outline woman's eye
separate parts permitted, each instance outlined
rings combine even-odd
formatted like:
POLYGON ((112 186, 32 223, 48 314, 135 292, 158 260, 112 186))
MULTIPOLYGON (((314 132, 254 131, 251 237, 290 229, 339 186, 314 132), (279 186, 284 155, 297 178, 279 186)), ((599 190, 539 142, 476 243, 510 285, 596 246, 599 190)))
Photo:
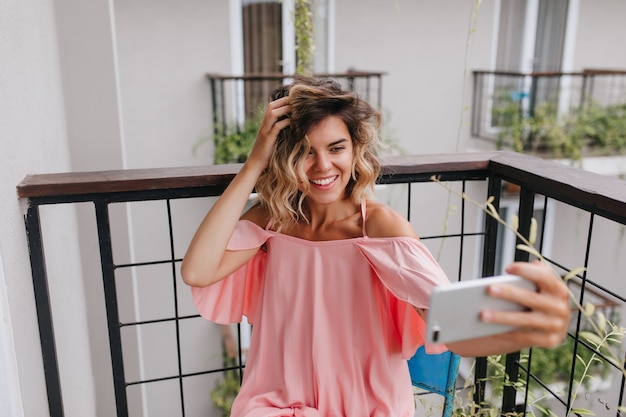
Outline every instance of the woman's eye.
POLYGON ((345 149, 345 147, 341 146, 336 146, 330 149, 332 150, 330 151, 335 152, 339 152, 345 149))

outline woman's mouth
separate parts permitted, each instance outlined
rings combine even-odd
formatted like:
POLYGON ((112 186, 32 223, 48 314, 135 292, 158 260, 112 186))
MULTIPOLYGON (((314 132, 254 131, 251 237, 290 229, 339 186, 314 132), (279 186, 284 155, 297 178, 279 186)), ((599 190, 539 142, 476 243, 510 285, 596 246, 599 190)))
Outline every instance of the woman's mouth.
POLYGON ((317 179, 309 179, 309 182, 314 185, 318 187, 325 187, 330 185, 335 182, 338 177, 339 176, 334 176, 325 178, 317 179))

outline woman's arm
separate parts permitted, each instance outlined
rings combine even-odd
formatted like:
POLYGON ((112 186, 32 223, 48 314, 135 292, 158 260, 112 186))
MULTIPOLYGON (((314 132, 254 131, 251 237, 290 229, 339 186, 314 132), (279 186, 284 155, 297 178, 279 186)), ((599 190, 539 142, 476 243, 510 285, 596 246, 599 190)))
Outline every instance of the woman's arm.
POLYGON ((278 133, 290 123, 290 118, 278 119, 289 112, 288 97, 272 101, 267 108, 260 126, 257 138, 249 156, 242 168, 207 214, 197 230, 184 257, 181 267, 181 274, 185 283, 191 286, 205 287, 222 279, 237 269, 254 256, 258 248, 241 251, 226 251, 227 245, 234 231, 237 222, 259 177, 268 164, 274 148, 278 133))
MULTIPOLYGON (((570 309, 568 299, 568 289, 562 280, 546 265, 536 262, 515 262, 506 268, 507 273, 521 276, 535 283, 538 291, 534 293, 506 284, 489 287, 490 296, 506 299, 524 305, 529 310, 520 312, 492 311, 481 312, 482 321, 512 325, 520 329, 497 335, 447 344, 449 349, 463 356, 477 357, 514 352, 531 346, 553 348, 562 343, 566 336, 570 318, 570 309)), ((409 222, 384 204, 368 202, 368 214, 366 228, 370 237, 391 237, 402 236, 417 237, 409 222)), ((426 322, 427 310, 415 307, 426 322)), ((458 314, 464 314, 461 309, 458 314)))
POLYGON ((492 296, 508 300, 524 305, 529 310, 516 312, 506 311, 483 311, 480 316, 484 322, 507 324, 519 329, 497 335, 447 344, 450 350, 463 356, 477 357, 514 352, 529 347, 555 348, 565 340, 570 319, 570 309, 568 299, 568 289, 561 279, 547 266, 537 261, 532 263, 522 262, 514 262, 505 269, 507 273, 521 276, 535 283, 538 289, 537 293, 529 294, 527 290, 504 284, 491 286, 488 293, 492 296))

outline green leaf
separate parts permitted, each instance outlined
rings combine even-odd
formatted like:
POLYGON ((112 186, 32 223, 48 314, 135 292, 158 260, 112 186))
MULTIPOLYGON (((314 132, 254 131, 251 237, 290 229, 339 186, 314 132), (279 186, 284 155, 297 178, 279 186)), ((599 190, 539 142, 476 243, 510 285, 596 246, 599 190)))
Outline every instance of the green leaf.
POLYGON ((606 332, 606 326, 607 322, 606 318, 602 312, 600 311, 599 310, 596 314, 597 318, 597 327, 601 330, 606 332))
POLYGON ((569 271, 565 276, 564 279, 566 282, 574 277, 580 273, 582 273, 587 270, 586 269, 585 267, 579 267, 569 271))
POLYGON ((531 218, 531 222, 529 234, 529 242, 533 245, 535 244, 537 236, 537 228, 538 228, 536 219, 535 218, 531 218))
POLYGON ((486 203, 486 208, 489 213, 494 219, 499 220, 500 220, 500 217, 497 211, 493 205, 489 202, 486 203))
POLYGON ((511 225, 513 229, 513 230, 518 231, 519 227, 519 219, 517 215, 513 215, 511 219, 511 225))
POLYGON ((603 342, 601 338, 597 335, 594 333, 586 331, 581 331, 578 336, 593 344, 597 347, 601 346, 603 342))
POLYGON ((528 252, 528 253, 533 255, 537 257, 538 258, 542 259, 542 256, 534 247, 523 244, 518 244, 516 247, 517 249, 528 252))
POLYGON ((584 415, 595 416, 596 414, 592 411, 587 409, 581 408, 572 408, 570 411, 575 414, 584 415))

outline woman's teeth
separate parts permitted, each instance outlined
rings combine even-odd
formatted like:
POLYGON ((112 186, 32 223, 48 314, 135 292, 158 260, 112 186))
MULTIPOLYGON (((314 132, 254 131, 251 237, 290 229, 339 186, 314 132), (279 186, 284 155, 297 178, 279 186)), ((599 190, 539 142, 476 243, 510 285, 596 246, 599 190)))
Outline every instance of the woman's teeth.
POLYGON ((312 179, 310 179, 310 182, 317 185, 327 185, 334 181, 337 177, 335 175, 334 177, 323 179, 316 180, 312 179))

